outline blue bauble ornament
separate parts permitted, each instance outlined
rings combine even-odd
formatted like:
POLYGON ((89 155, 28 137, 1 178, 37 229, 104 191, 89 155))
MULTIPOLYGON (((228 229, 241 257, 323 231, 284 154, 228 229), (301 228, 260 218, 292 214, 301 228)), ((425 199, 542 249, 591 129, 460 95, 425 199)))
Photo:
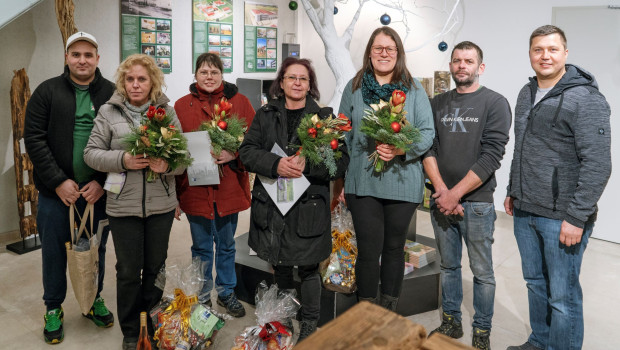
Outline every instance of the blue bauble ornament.
POLYGON ((334 14, 335 16, 338 12, 338 9, 335 5, 334 7, 334 14))
POLYGON ((389 25, 391 21, 391 17, 387 14, 385 14, 380 17, 380 22, 384 25, 389 25))
POLYGON ((298 6, 298 3, 295 1, 290 1, 288 5, 289 9, 294 11, 297 10, 298 6))
POLYGON ((438 49, 443 52, 445 52, 448 48, 448 44, 444 41, 443 41, 438 44, 438 49))

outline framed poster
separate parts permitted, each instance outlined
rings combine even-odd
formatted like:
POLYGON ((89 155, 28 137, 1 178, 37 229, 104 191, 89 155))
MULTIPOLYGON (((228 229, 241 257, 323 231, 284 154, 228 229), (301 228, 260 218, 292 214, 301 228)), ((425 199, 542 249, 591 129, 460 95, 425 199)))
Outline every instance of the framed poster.
POLYGON ((196 69, 195 64, 196 60, 200 54, 207 52, 218 54, 222 61, 224 69, 224 73, 228 73, 232 72, 233 25, 233 0, 193 0, 192 10, 193 16, 193 48, 192 72, 196 69))
POLYGON ((152 57, 160 69, 165 73, 171 73, 172 69, 171 50, 172 46, 171 0, 152 2, 136 2, 128 0, 121 0, 121 61, 133 54, 140 53, 148 55, 152 57))
POLYGON ((277 6, 251 3, 245 2, 245 9, 244 58, 244 72, 276 72, 278 67, 277 56, 277 23, 278 15, 277 6))

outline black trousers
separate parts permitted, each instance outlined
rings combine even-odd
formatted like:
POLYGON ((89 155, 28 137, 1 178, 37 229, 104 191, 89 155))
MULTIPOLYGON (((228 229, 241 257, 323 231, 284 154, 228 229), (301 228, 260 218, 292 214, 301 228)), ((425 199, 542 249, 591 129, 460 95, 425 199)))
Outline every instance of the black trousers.
POLYGON ((359 297, 368 298, 376 298, 379 282, 381 282, 381 293, 394 297, 399 297, 404 271, 404 247, 408 227, 412 217, 419 203, 383 199, 369 196, 358 196, 351 194, 346 194, 347 206, 351 212, 357 241, 358 253, 356 264, 356 279, 359 297), (381 256, 381 263, 378 261, 381 256))
MULTIPOLYGON (((302 320, 318 321, 320 314, 321 280, 318 270, 319 264, 313 264, 315 265, 298 266, 298 274, 301 281, 301 294, 300 298, 301 308, 300 312, 302 320)), ((294 289, 293 271, 294 266, 274 266, 274 281, 278 286, 279 289, 294 289)))
MULTIPOLYGON (((174 210, 167 213, 152 215, 146 218, 132 216, 128 217, 115 217, 109 216, 109 222, 113 238, 117 261, 116 265, 117 287, 117 316, 125 341, 136 341, 139 335, 140 327, 139 314, 143 311, 149 312, 161 299, 163 291, 154 285, 157 276, 166 261, 170 232, 174 216, 174 210)), ((149 318, 148 322, 149 334, 153 335, 152 323, 149 318)))

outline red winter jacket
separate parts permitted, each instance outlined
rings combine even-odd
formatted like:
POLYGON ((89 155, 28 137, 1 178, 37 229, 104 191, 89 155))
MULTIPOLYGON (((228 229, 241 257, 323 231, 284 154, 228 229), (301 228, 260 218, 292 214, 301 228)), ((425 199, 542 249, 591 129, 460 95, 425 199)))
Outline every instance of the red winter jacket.
MULTIPOLYGON (((176 177, 177 195, 181 209, 189 215, 201 216, 214 220, 214 201, 217 205, 218 215, 221 217, 242 211, 250 207, 251 198, 250 194, 248 173, 244 168, 239 158, 223 165, 223 174, 218 185, 189 186, 187 172, 176 177)), ((236 85, 223 81, 221 86, 210 94, 198 89, 196 83, 190 84, 190 93, 176 101, 174 108, 185 132, 196 131, 202 122, 212 120, 211 115, 213 111, 213 106, 225 96, 232 105, 231 113, 236 114, 250 126, 255 113, 249 99, 238 92, 236 85)))

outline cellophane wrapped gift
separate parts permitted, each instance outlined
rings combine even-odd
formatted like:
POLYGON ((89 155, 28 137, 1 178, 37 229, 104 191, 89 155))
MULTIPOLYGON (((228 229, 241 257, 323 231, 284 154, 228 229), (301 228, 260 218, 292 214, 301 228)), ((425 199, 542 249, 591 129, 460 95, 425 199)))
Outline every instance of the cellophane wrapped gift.
POLYGON ((257 288, 255 299, 257 322, 257 326, 248 327, 238 336, 234 340, 234 344, 231 350, 289 350, 293 348, 293 331, 292 320, 296 315, 300 307, 300 303, 295 297, 295 290, 278 290, 277 284, 272 284, 269 288, 264 280, 262 281, 257 288))
POLYGON ((356 291, 355 265, 357 254, 357 250, 356 241, 351 214, 341 202, 332 212, 332 252, 329 258, 320 263, 320 271, 324 287, 329 290, 341 293, 352 293, 356 291))
POLYGON ((173 350, 177 348, 197 350, 211 348, 213 344, 217 333, 231 317, 217 312, 205 304, 201 304, 198 300, 210 300, 200 294, 204 283, 204 272, 205 264, 198 258, 194 258, 191 263, 170 264, 161 271, 155 283, 157 287, 165 291, 161 301, 149 312, 155 329, 154 337, 160 350, 173 350))

